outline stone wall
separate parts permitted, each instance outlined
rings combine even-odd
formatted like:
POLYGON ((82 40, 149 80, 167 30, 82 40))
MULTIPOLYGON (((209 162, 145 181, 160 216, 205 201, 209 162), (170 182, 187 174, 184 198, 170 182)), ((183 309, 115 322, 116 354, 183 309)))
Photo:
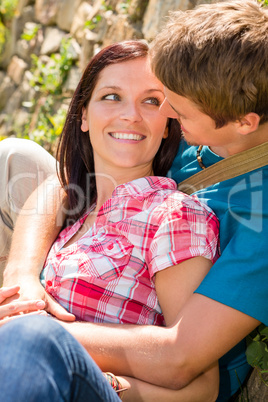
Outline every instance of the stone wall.
POLYGON ((32 72, 33 64, 31 55, 35 53, 43 64, 50 63, 49 55, 58 53, 63 38, 72 38, 71 46, 72 64, 63 88, 62 98, 64 103, 68 103, 68 99, 72 94, 80 78, 82 71, 92 55, 102 47, 114 42, 132 38, 144 38, 150 41, 160 29, 169 10, 189 9, 200 3, 211 2, 204 0, 95 0, 90 1, 76 0, 19 0, 17 11, 10 25, 10 35, 0 56, 0 137, 21 134, 31 134, 38 118, 37 114, 40 107, 40 92, 32 83, 33 76, 32 72), (22 38, 24 33, 28 34, 28 39, 22 38))

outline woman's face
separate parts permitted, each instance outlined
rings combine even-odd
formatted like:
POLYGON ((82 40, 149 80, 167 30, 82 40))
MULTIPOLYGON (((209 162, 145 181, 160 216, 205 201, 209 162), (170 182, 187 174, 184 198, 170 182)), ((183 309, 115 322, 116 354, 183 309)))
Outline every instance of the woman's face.
POLYGON ((159 114, 159 107, 165 98, 162 84, 153 74, 150 67, 149 58, 144 57, 108 66, 101 71, 95 88, 87 108, 83 110, 81 130, 86 132, 88 129, 94 153, 95 171, 110 174, 117 168, 126 173, 130 171, 138 177, 152 174, 152 162, 162 140, 167 134, 167 118, 159 114))

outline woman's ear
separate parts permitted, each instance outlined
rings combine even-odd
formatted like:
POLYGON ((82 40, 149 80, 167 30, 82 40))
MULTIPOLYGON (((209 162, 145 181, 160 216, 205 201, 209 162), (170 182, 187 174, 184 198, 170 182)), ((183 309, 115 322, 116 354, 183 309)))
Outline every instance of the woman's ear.
POLYGON ((242 135, 246 135, 251 133, 257 130, 259 125, 260 117, 258 114, 251 112, 242 117, 239 121, 236 122, 237 126, 237 131, 242 135))
POLYGON ((168 124, 169 126, 169 121, 168 119, 167 124, 163 135, 163 139, 166 139, 168 136, 169 129, 168 124))
POLYGON ((82 120, 81 129, 84 133, 85 132, 89 131, 89 128, 87 120, 87 109, 84 107, 83 106, 82 113, 82 120))

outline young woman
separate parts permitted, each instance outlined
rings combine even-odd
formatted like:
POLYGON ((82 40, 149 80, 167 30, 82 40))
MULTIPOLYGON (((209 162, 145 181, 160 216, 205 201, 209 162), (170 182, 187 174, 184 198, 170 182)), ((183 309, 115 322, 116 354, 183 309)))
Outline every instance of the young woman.
MULTIPOLYGON (((177 121, 168 121, 159 112, 159 107, 164 100, 163 86, 153 74, 150 67, 147 44, 141 41, 128 41, 109 46, 97 54, 88 65, 73 97, 58 148, 59 174, 61 182, 67 194, 69 208, 65 228, 55 241, 47 257, 42 276, 46 290, 51 295, 80 321, 144 324, 171 325, 185 301, 201 282, 217 257, 218 235, 218 222, 213 212, 194 198, 178 192, 176 182, 165 177, 176 154, 179 142, 179 126, 177 121)), ((132 380, 122 380, 127 387, 133 386, 126 396, 132 400, 141 397, 147 400, 180 400, 213 400, 217 389, 218 379, 217 367, 206 372, 183 390, 173 391, 132 380)), ((86 338, 87 324, 81 324, 81 339, 86 338)))
POLYGON ((74 95, 60 142, 58 153, 60 164, 60 178, 68 196, 70 213, 79 220, 63 230, 49 252, 43 273, 46 289, 57 301, 80 320, 101 322, 163 324, 163 315, 156 297, 155 281, 159 271, 194 257, 200 258, 204 268, 199 268, 198 281, 207 272, 216 256, 217 242, 217 221, 212 213, 195 199, 178 192, 174 181, 165 177, 176 153, 179 140, 179 129, 177 121, 168 122, 159 112, 159 107, 164 99, 163 86, 152 74, 147 54, 148 48, 145 43, 135 41, 112 45, 95 56, 89 64, 74 95))

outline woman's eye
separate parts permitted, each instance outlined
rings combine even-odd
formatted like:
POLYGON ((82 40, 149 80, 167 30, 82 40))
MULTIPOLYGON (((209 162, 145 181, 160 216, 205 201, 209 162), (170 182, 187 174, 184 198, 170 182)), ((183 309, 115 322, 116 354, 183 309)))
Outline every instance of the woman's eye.
POLYGON ((108 94, 104 96, 103 95, 102 100, 106 100, 119 101, 120 99, 119 95, 115 94, 108 94))
POLYGON ((151 97, 153 98, 149 98, 145 100, 145 103, 154 105, 159 106, 160 106, 162 102, 157 98, 155 97, 151 97))

